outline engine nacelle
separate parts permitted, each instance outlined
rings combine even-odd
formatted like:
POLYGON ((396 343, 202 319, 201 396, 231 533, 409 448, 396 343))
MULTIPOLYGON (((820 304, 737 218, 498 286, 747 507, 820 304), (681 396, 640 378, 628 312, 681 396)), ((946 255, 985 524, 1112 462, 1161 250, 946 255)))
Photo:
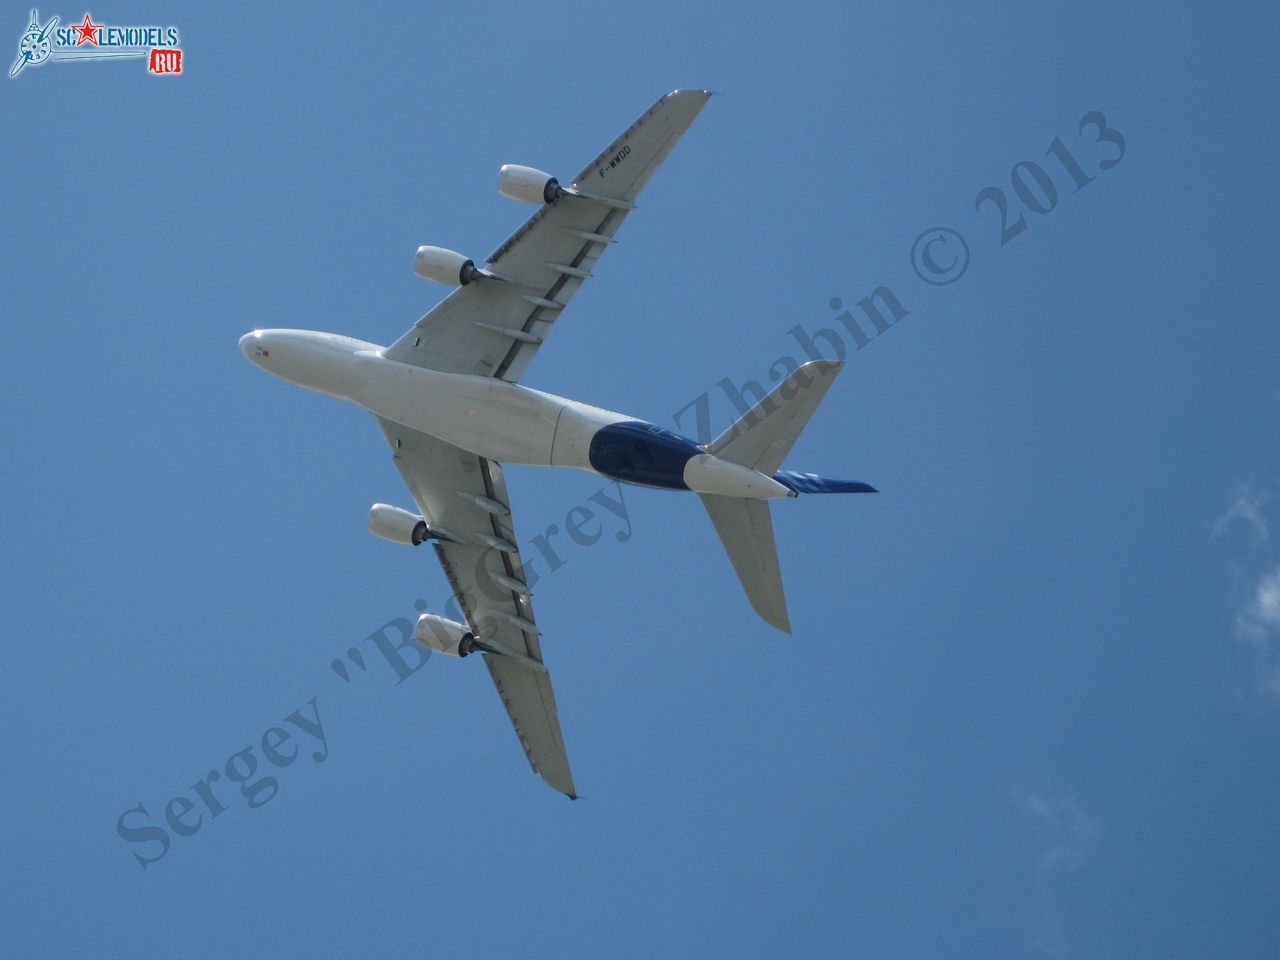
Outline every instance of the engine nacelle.
POLYGON ((417 249, 414 259, 414 271, 420 278, 448 285, 466 285, 476 278, 477 272, 474 261, 454 251, 439 247, 423 245, 417 249))
POLYGON ((367 522, 370 532, 385 540, 417 546, 429 538, 429 528, 423 517, 391 505, 377 503, 371 507, 367 522))
POLYGON ((419 618, 416 625, 414 635, 415 640, 430 650, 452 656, 466 657, 474 650, 474 636, 467 626, 441 617, 434 614, 424 613, 419 618))
POLYGON ((526 166, 505 163, 500 169, 498 181, 498 190, 503 196, 523 202, 540 204, 552 202, 562 195, 562 190, 556 178, 545 172, 526 166))

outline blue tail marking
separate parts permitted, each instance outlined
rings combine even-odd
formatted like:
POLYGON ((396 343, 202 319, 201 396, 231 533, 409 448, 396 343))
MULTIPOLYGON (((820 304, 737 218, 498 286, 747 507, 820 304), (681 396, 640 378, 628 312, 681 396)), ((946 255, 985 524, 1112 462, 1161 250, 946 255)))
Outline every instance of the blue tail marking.
POLYGON ((822 476, 815 474, 790 471, 778 471, 772 478, 797 493, 877 493, 877 489, 866 483, 822 476))

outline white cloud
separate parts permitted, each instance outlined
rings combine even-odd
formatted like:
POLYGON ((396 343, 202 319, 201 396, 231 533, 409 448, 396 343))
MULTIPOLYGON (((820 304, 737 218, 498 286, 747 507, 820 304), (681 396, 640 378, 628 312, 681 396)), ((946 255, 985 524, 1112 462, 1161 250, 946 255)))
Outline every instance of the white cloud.
POLYGON ((1060 894, 1053 888, 1056 880, 1083 867, 1099 836, 1099 828, 1095 819, 1070 795, 1054 789, 1033 790, 1017 786, 1013 792, 1019 811, 1035 830, 1038 841, 1036 868, 1038 895, 1038 946, 1046 956, 1061 960, 1068 956, 1066 912, 1059 902, 1060 894))
POLYGON ((1082 865, 1098 835, 1098 827, 1093 818, 1070 796, 1052 791, 1035 791, 1021 789, 1016 792, 1020 810, 1026 818, 1034 824, 1041 839, 1041 849, 1037 866, 1042 882, 1049 882, 1055 874, 1073 870, 1082 865))
POLYGON ((1269 499, 1269 495, 1259 490, 1255 481, 1251 479, 1236 485, 1231 504, 1227 511, 1214 524, 1214 534, 1221 535, 1236 521, 1242 521, 1250 531, 1258 545, 1264 545, 1270 542, 1269 523, 1261 509, 1269 499))
POLYGON ((1252 586, 1237 619, 1237 631, 1241 639, 1255 647, 1266 647, 1276 640, 1280 631, 1280 565, 1258 579, 1252 586))
POLYGON ((1254 542, 1254 549, 1234 562, 1234 580, 1232 592, 1235 634, 1253 668, 1253 693, 1260 693, 1270 700, 1280 701, 1280 567, 1271 543, 1269 519, 1263 508, 1275 497, 1261 489, 1255 478, 1236 485, 1230 507, 1214 524, 1214 533, 1220 535, 1240 521, 1248 529, 1254 542))
POLYGON ((1280 565, 1247 583, 1240 593, 1236 619, 1236 636, 1245 646, 1254 662, 1258 676, 1258 686, 1262 693, 1273 700, 1280 700, 1280 565))

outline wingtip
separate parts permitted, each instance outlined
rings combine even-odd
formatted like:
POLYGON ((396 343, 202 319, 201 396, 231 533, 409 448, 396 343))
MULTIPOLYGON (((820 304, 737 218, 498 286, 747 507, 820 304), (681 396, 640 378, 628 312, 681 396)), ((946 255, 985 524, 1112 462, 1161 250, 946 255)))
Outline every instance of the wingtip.
POLYGON ((790 636, 792 632, 788 611, 784 608, 780 611, 776 610, 762 609, 752 601, 752 606, 763 620, 771 626, 790 636))
POLYGON ((792 633, 788 607, 785 592, 779 583, 779 594, 768 598, 754 597, 749 596, 752 607, 763 620, 771 626, 788 635, 792 633))
POLYGON ((564 779, 554 775, 548 775, 539 770, 538 773, 542 778, 546 784, 556 791, 566 796, 571 800, 575 800, 579 798, 571 775, 568 775, 567 771, 564 779))

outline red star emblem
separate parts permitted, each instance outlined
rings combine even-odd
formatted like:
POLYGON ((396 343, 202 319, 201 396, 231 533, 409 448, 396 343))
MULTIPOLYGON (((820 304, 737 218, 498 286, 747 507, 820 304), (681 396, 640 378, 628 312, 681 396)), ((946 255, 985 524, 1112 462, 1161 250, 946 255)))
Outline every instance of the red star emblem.
POLYGON ((80 35, 76 41, 77 46, 87 41, 99 46, 97 36, 97 32, 101 30, 104 25, 94 25, 91 21, 90 14, 86 13, 82 24, 78 25, 73 25, 72 29, 80 35))

